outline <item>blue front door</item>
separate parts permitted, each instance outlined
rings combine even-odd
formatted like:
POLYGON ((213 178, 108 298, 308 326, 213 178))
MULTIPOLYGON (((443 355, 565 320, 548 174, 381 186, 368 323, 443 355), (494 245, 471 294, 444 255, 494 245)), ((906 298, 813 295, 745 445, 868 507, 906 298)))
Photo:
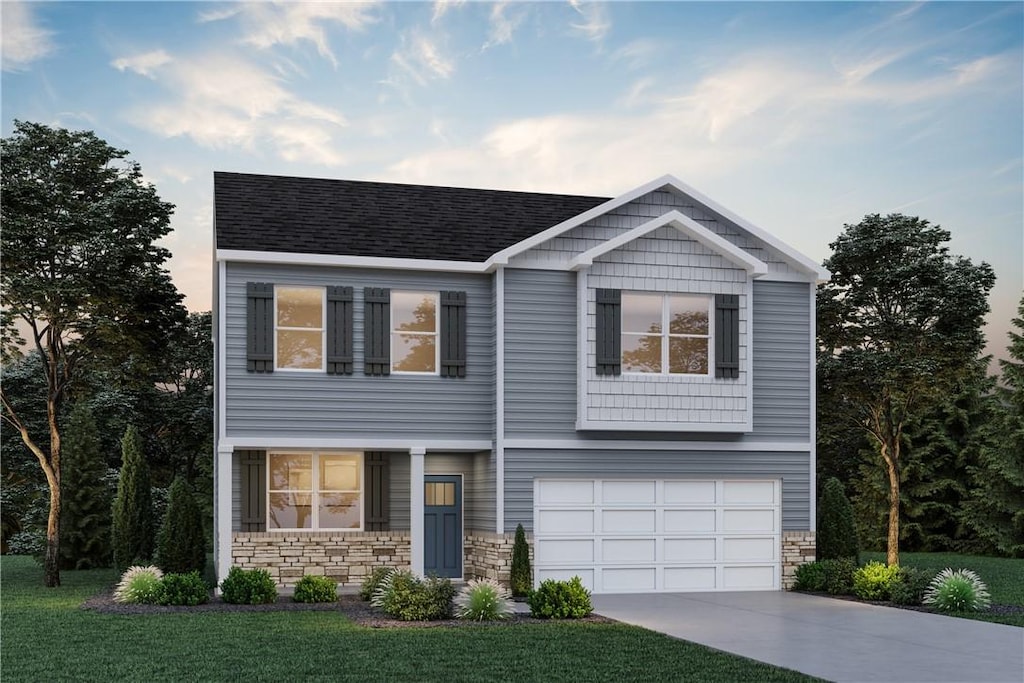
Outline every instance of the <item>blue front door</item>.
POLYGON ((424 549, 424 572, 428 575, 433 574, 441 577, 462 578, 463 563, 462 502, 462 485, 461 476, 453 475, 425 475, 424 480, 424 532, 425 536, 424 549))

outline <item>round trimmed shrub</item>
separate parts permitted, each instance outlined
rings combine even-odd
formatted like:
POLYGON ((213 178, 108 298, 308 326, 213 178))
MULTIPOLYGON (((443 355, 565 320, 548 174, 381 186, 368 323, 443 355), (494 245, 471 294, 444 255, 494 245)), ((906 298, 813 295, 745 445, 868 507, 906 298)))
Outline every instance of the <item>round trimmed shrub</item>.
POLYGON ((890 600, 894 603, 900 605, 921 605, 926 591, 935 575, 934 571, 911 567, 901 567, 898 581, 891 586, 890 593, 890 600))
POLYGON ((294 589, 293 598, 294 602, 311 603, 322 603, 333 602, 338 599, 336 581, 326 576, 306 575, 297 582, 294 589))
POLYGON ((968 569, 955 570, 948 568, 938 573, 932 581, 923 598, 923 604, 944 611, 982 611, 988 608, 990 604, 990 598, 987 587, 976 573, 968 569))
POLYGON ((590 594, 583 585, 579 576, 575 576, 567 581, 558 581, 550 579, 543 581, 537 590, 531 593, 528 600, 532 615, 536 617, 561 619, 566 618, 581 618, 587 616, 592 610, 590 594))
POLYGON ((824 588, 829 594, 838 595, 848 595, 852 593, 853 583, 853 575, 857 568, 853 560, 845 558, 824 560, 820 562, 824 571, 825 579, 824 588))
POLYGON ((853 575, 853 592, 859 599, 880 601, 890 599, 892 586, 899 581, 900 573, 899 565, 888 566, 881 562, 873 561, 856 570, 853 575))
POLYGON ((193 606, 206 603, 209 599, 209 587, 198 571, 192 571, 185 573, 171 573, 164 575, 161 584, 158 602, 162 605, 193 606))
POLYGON ((821 562, 815 562, 803 563, 797 567, 795 571, 795 581, 793 586, 793 590, 802 591, 824 591, 826 578, 825 569, 821 562))
POLYGON ((371 605, 379 608, 391 617, 406 621, 428 621, 450 618, 452 614, 452 604, 455 590, 450 580, 445 578, 431 577, 425 580, 421 580, 407 570, 396 570, 389 573, 381 582, 371 600, 371 605))
POLYGON ((227 576, 222 582, 220 586, 224 602, 235 604, 267 604, 275 602, 277 595, 277 588, 270 574, 264 569, 245 570, 238 567, 231 567, 227 576))
POLYGON ((125 571, 114 591, 113 598, 115 602, 130 604, 155 604, 159 601, 161 594, 161 581, 164 573, 156 566, 132 566, 125 571))
POLYGON ((455 613, 458 618, 463 619, 481 621, 490 621, 507 619, 514 613, 509 591, 492 579, 469 580, 455 599, 455 613))

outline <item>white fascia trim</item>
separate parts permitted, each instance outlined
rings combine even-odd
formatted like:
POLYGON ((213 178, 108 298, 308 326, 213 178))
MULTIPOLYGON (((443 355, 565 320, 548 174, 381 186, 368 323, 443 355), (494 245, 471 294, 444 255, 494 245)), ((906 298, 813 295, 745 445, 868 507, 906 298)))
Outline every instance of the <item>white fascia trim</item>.
POLYGON ((791 259, 803 270, 814 276, 818 282, 828 281, 831 277, 831 273, 826 269, 780 240, 775 236, 736 214, 673 176, 668 176, 668 184, 691 197, 760 239, 791 259))
POLYGON ((413 270, 431 272, 451 272, 484 273, 488 271, 488 263, 423 259, 298 253, 218 249, 215 256, 218 261, 295 265, 304 265, 405 270, 413 270))
POLYGON ((747 433, 752 432, 752 421, 749 417, 744 423, 687 423, 635 421, 625 421, 605 422, 585 420, 576 420, 576 431, 613 431, 680 432, 747 433))
POLYGON ((818 281, 813 275, 801 273, 770 272, 757 278, 760 281, 793 282, 816 284, 818 281))
POLYGON ((570 270, 577 270, 582 267, 592 265, 594 259, 665 226, 670 226, 716 252, 726 259, 743 268, 755 278, 768 273, 767 264, 702 226, 692 219, 677 210, 673 210, 602 243, 578 255, 569 261, 568 266, 570 270))
POLYGON ((569 230, 634 200, 671 182, 672 176, 663 176, 615 198, 609 200, 585 212, 534 235, 495 254, 488 259, 488 264, 508 264, 509 259, 569 230))
POLYGON ((499 534, 504 533, 504 453, 505 431, 505 268, 500 266, 496 268, 495 283, 496 305, 495 309, 496 347, 496 422, 494 452, 495 462, 495 532, 499 534))
POLYGON ((816 532, 816 500, 817 496, 816 487, 816 354, 817 350, 816 331, 816 287, 811 285, 809 298, 810 354, 809 362, 810 366, 810 384, 809 388, 810 398, 809 432, 810 436, 809 491, 809 523, 810 531, 816 532))
POLYGON ((226 437, 226 395, 227 391, 226 382, 226 268, 225 262, 218 262, 217 267, 217 278, 216 327, 215 334, 216 354, 215 393, 216 397, 215 416, 218 433, 218 441, 222 442, 226 437))
POLYGON ((221 441, 220 448, 249 449, 274 449, 278 448, 311 449, 393 450, 404 451, 419 447, 428 451, 465 452, 490 451, 493 443, 488 440, 427 440, 410 438, 406 439, 356 438, 295 438, 239 437, 221 441))
POLYGON ((664 441, 606 440, 538 439, 508 439, 505 443, 506 449, 543 450, 597 450, 668 451, 753 451, 776 452, 807 452, 812 450, 814 444, 805 442, 766 442, 750 441, 726 442, 712 441, 664 441))

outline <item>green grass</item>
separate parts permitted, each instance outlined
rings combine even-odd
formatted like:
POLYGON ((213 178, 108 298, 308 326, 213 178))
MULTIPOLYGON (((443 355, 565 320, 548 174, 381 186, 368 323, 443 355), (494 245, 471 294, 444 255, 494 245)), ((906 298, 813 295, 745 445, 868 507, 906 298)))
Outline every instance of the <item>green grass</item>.
MULTIPOLYGON (((1024 606, 1024 559, 1015 559, 967 555, 952 553, 918 553, 900 552, 900 565, 939 571, 948 567, 955 569, 970 569, 977 573, 988 587, 993 604, 1024 606)), ((954 613, 957 616, 1024 627, 1024 614, 1006 615, 979 613, 954 613)), ((865 563, 872 560, 885 562, 885 553, 866 552, 861 554, 861 561, 865 563)))
POLYGON ((816 679, 637 628, 618 624, 556 623, 490 627, 371 629, 355 626, 337 612, 189 613, 149 615, 103 615, 78 608, 82 601, 117 579, 111 570, 63 572, 61 589, 43 588, 41 568, 29 558, 5 557, 0 558, 0 632, 0 679, 15 681, 56 680, 109 681, 118 680, 328 680, 383 681, 521 681, 544 680, 577 681, 812 681, 816 679))

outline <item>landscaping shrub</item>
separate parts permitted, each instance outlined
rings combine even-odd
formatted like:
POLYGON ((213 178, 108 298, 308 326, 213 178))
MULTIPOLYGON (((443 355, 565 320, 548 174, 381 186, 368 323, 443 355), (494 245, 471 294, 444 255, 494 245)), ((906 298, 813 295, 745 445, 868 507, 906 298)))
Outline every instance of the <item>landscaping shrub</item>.
POLYGON ((857 567, 853 560, 844 558, 845 559, 837 559, 821 560, 821 564, 825 575, 824 589, 829 593, 835 595, 846 595, 851 594, 853 586, 853 575, 857 567))
POLYGON ((977 574, 970 570, 964 569, 955 570, 948 568, 939 572, 932 581, 923 598, 923 604, 944 611, 982 611, 988 608, 990 604, 990 598, 987 587, 977 574))
POLYGON ((364 601, 370 601, 383 580, 396 569, 391 567, 376 567, 371 572, 362 582, 359 593, 360 599, 364 601))
POLYGON ((335 602, 338 598, 336 581, 326 576, 306 575, 297 582, 294 589, 293 598, 294 602, 311 603, 335 602))
POLYGON ((202 576, 197 570, 185 573, 171 573, 165 574, 161 582, 158 603, 162 605, 193 606, 206 603, 209 599, 209 588, 202 576))
POLYGON ((541 583, 538 589, 530 594, 528 601, 532 616, 544 618, 581 618, 587 616, 592 610, 590 594, 582 584, 580 577, 574 576, 569 581, 546 580, 541 583))
POLYGON ((510 574, 511 595, 518 597, 523 597, 529 594, 532 584, 531 568, 529 557, 529 549, 522 524, 518 524, 516 529, 512 555, 512 560, 510 574))
POLYGON ((795 571, 795 582, 793 586, 793 590, 804 591, 824 591, 826 578, 825 569, 821 562, 816 561, 802 564, 798 566, 795 571))
POLYGON ((818 515, 816 535, 817 560, 831 560, 849 558, 856 564, 859 560, 859 548, 852 507, 844 491, 842 483, 833 476, 825 483, 818 506, 818 515))
POLYGON ((125 571, 114 591, 113 597, 114 601, 127 604, 156 604, 161 596, 161 581, 164 573, 156 566, 132 566, 125 571))
POLYGON ((388 615, 394 618, 406 621, 427 621, 449 618, 452 613, 452 602, 455 592, 450 580, 436 577, 420 580, 408 570, 395 570, 387 575, 380 583, 371 600, 371 605, 378 607, 388 615))
POLYGON ((262 604, 273 603, 277 597, 276 585, 268 572, 264 569, 244 570, 238 567, 231 567, 227 577, 222 581, 220 586, 223 600, 228 603, 237 604, 262 604))
POLYGON ((853 592, 859 598, 865 600, 890 600, 892 586, 900 581, 900 567, 895 565, 888 566, 881 562, 873 561, 853 572, 853 592))
POLYGON ((111 500, 106 481, 107 465, 95 420, 87 403, 79 400, 72 410, 68 426, 63 436, 61 454, 61 470, 60 569, 89 569, 109 566, 112 560, 111 537, 111 500))
POLYGON ((897 581, 893 583, 890 589, 890 599, 893 603, 901 605, 921 605, 926 591, 935 575, 933 571, 912 567, 901 567, 897 581))
POLYGON ((203 529, 202 514, 185 479, 179 476, 174 481, 170 489, 168 505, 160 531, 157 546, 157 555, 158 563, 165 572, 184 573, 195 571, 203 573, 206 563, 205 533, 203 529))
POLYGON ((507 619, 514 613, 509 591, 492 579, 481 579, 479 580, 470 580, 455 599, 455 613, 458 618, 463 619, 482 621, 489 621, 507 619))
POLYGON ((118 569, 123 570, 134 563, 150 561, 153 549, 153 520, 152 497, 149 469, 143 453, 142 439, 134 426, 128 426, 122 441, 122 463, 112 515, 112 539, 114 563, 118 569))

